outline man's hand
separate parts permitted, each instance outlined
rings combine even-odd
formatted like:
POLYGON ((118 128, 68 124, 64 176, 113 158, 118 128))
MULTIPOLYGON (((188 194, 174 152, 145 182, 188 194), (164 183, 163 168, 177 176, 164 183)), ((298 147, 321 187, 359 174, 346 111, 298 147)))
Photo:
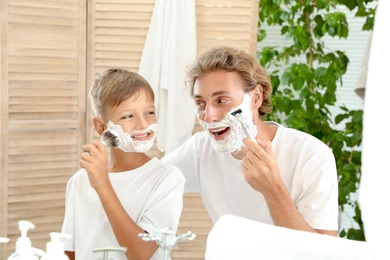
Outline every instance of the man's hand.
POLYGON ((265 197, 270 196, 276 193, 281 192, 279 191, 285 187, 281 179, 278 165, 272 149, 272 144, 270 141, 266 142, 257 139, 258 144, 247 138, 244 138, 243 142, 249 149, 246 155, 242 160, 241 169, 247 182, 256 190, 262 193, 265 197))

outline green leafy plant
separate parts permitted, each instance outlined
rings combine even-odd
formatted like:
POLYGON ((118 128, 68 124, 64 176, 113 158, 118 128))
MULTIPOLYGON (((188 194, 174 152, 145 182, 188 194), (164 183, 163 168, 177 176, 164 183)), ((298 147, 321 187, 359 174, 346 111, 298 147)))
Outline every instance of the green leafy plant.
POLYGON ((336 89, 342 85, 342 76, 346 73, 349 61, 344 52, 337 50, 330 50, 325 45, 324 36, 347 38, 349 31, 346 14, 339 10, 341 6, 345 6, 357 16, 366 18, 362 30, 372 30, 375 12, 375 8, 370 7, 375 0, 259 0, 259 20, 258 43, 266 38, 267 34, 262 25, 275 26, 280 29, 280 34, 287 38, 278 46, 262 46, 258 51, 258 58, 261 65, 269 72, 273 88, 273 102, 274 112, 265 119, 282 122, 288 126, 308 133, 323 141, 332 149, 336 159, 339 182, 339 207, 342 212, 347 204, 355 209, 354 221, 359 225, 359 229, 340 230, 340 236, 350 239, 365 241, 364 230, 358 202, 350 197, 359 189, 361 170, 361 152, 359 148, 362 140, 362 110, 350 110, 346 107, 337 105, 336 89), (334 116, 334 110, 342 112, 334 116))

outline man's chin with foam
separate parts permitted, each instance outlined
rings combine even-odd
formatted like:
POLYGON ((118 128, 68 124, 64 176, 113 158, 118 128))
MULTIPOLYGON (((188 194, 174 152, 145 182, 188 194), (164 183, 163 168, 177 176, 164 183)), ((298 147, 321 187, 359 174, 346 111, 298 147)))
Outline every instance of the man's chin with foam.
POLYGON ((242 131, 242 127, 237 120, 228 120, 224 119, 219 122, 213 122, 209 124, 207 122, 200 120, 199 121, 202 126, 206 131, 212 140, 212 145, 214 149, 218 152, 225 153, 232 153, 239 152, 244 146, 242 140, 245 136, 244 132, 242 131))
POLYGON ((253 115, 251 109, 251 99, 249 95, 245 93, 243 101, 240 105, 232 109, 225 115, 221 121, 217 122, 208 123, 199 119, 198 115, 198 119, 203 128, 204 128, 212 139, 212 145, 214 149, 218 152, 225 153, 236 153, 240 151, 245 145, 242 141, 246 136, 245 132, 241 124, 233 114, 231 113, 240 109, 243 120, 248 127, 250 132, 255 136, 257 135, 257 128, 253 121, 253 115))

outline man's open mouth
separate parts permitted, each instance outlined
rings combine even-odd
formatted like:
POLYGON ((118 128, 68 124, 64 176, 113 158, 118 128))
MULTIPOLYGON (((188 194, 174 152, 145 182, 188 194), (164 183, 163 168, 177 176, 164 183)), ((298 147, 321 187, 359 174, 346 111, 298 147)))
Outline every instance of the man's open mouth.
POLYGON ((210 133, 216 136, 218 136, 222 135, 227 132, 230 128, 231 127, 221 127, 219 128, 209 129, 210 133))

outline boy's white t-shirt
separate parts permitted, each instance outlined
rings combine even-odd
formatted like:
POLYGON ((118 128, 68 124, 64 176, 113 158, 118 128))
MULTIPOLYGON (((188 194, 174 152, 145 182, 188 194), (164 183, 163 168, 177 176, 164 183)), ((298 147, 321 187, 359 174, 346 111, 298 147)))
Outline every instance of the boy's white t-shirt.
MULTIPOLYGON (((314 229, 333 230, 338 230, 338 182, 337 171, 334 156, 330 148, 314 137, 303 132, 288 128, 273 122, 265 122, 278 128, 272 143, 272 147, 278 163, 281 177, 297 208, 309 225, 314 229)), ((240 169, 241 161, 235 158, 229 153, 219 153, 212 148, 211 139, 205 131, 195 134, 178 149, 161 159, 180 168, 186 179, 185 192, 199 192, 204 204, 214 223, 223 215, 228 214, 239 216, 264 223, 273 224, 267 205, 262 194, 251 187, 246 181, 240 169)))
MULTIPOLYGON (((113 187, 121 203, 134 222, 150 234, 161 237, 161 230, 166 227, 170 227, 176 232, 182 210, 183 203, 182 199, 185 180, 180 170, 173 166, 162 162, 153 157, 149 162, 134 170, 123 172, 109 173, 109 177, 113 187)), ((92 249, 103 247, 116 247, 120 246, 117 241, 103 207, 95 190, 90 186, 88 176, 85 169, 81 169, 68 181, 66 193, 66 208, 64 221, 61 233, 72 235, 71 239, 63 239, 66 251, 75 251, 76 259, 86 259, 91 260, 101 258, 103 253, 92 253, 92 249)), ((108 257, 118 259, 127 259, 124 253, 110 252, 108 257)), ((151 259, 160 259, 160 249, 158 249, 151 259)))

